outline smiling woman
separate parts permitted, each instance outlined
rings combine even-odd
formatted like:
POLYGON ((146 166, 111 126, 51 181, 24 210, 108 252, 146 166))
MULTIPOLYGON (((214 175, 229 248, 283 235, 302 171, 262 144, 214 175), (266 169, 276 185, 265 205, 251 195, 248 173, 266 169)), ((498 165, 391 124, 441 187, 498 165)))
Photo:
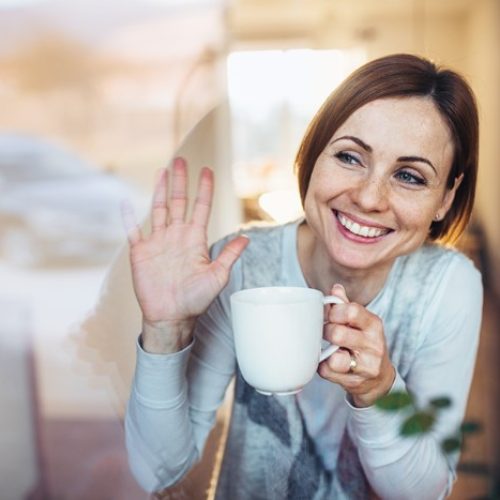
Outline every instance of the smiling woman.
MULTIPOLYGON (((430 232, 431 239, 443 238, 453 242, 464 229, 470 217, 473 205, 477 176, 478 150, 478 118, 474 95, 467 83, 454 72, 446 69, 439 71, 428 61, 404 55, 374 61, 361 67, 330 95, 311 122, 297 154, 296 163, 302 200, 304 201, 309 182, 316 160, 331 140, 334 133, 354 113, 362 107, 379 99, 411 97, 427 98, 433 106, 432 113, 436 116, 453 147, 453 157, 446 181, 446 188, 457 190, 458 199, 446 215, 433 222, 430 232), (463 172, 467 174, 467 182, 461 182, 463 172)), ((398 124, 406 129, 408 134, 415 133, 415 138, 422 140, 421 134, 425 132, 425 122, 419 122, 421 115, 403 114, 398 124)), ((409 151, 397 160, 414 163, 417 158, 409 151)), ((371 123, 375 131, 379 128, 379 123, 371 123)), ((423 163, 432 165, 427 158, 423 163)), ((397 136, 393 135, 394 143, 397 136)), ((445 152, 438 152, 440 156, 445 152)))
MULTIPOLYGON (((334 281, 345 283, 357 272, 371 273, 374 268, 387 270, 376 274, 383 282, 396 256, 412 253, 428 238, 429 228, 434 220, 444 218, 450 207, 460 180, 456 181, 451 189, 446 188, 453 157, 453 146, 447 126, 431 99, 423 97, 377 99, 356 110, 338 129, 315 163, 304 200, 304 206, 308 223, 303 230, 312 232, 320 247, 316 251, 316 258, 323 254, 323 260, 337 263, 338 268, 334 281)), ((373 287, 374 292, 380 289, 380 281, 371 285, 368 275, 363 281, 365 289, 373 287)), ((374 297, 365 297, 367 303, 374 297)))
POLYGON ((392 55, 368 63, 352 74, 327 100, 312 121, 299 148, 296 163, 305 217, 282 226, 255 228, 227 237, 207 249, 206 227, 213 194, 213 176, 209 169, 203 169, 192 215, 187 218, 187 164, 181 157, 159 178, 153 198, 151 235, 132 224, 129 228, 130 258, 135 292, 143 317, 143 328, 137 344, 137 365, 126 418, 126 435, 131 467, 144 489, 156 491, 177 483, 200 457, 229 382, 236 379, 231 421, 216 496, 220 499, 371 498, 414 499, 417 486, 421 498, 444 498, 452 489, 458 455, 443 455, 439 443, 458 428, 463 418, 475 360, 481 316, 482 288, 480 273, 465 256, 432 240, 451 238, 467 224, 473 202, 477 169, 477 112, 473 94, 462 77, 414 55, 392 55), (235 353, 230 304, 231 295, 242 289, 273 286, 310 287, 337 298, 341 302, 326 309, 323 339, 340 348, 319 364, 317 375, 297 394, 279 397, 262 395, 244 379, 235 353), (416 439, 403 438, 398 431, 407 414, 400 411, 389 416, 375 406, 378 399, 393 392, 408 391, 420 406, 446 393, 454 405, 429 433, 416 439))

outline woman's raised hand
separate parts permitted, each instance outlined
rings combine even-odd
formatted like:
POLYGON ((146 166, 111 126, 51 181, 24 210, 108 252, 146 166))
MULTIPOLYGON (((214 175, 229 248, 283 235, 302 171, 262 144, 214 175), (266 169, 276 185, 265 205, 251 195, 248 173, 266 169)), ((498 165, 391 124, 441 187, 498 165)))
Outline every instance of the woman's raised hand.
POLYGON ((175 158, 171 173, 166 169, 162 170, 155 187, 152 204, 151 221, 151 234, 145 236, 134 220, 131 208, 124 207, 123 216, 130 246, 130 258, 134 290, 143 315, 143 349, 152 352, 175 352, 189 344, 196 318, 205 311, 227 283, 231 268, 248 244, 248 238, 240 236, 230 241, 215 260, 210 259, 207 241, 207 228, 213 196, 213 172, 204 166, 200 174, 198 189, 191 216, 187 219, 188 198, 187 193, 187 165, 183 158, 175 158))

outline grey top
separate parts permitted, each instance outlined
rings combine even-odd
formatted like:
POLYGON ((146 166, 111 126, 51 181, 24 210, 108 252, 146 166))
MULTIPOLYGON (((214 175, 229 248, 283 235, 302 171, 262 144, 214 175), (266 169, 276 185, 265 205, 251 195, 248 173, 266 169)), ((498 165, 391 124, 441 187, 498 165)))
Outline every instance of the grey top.
MULTIPOLYGON (((316 376, 299 395, 276 399, 258 395, 238 376, 230 431, 218 491, 218 498, 364 498, 369 488, 384 498, 411 498, 417 485, 424 498, 438 498, 444 496, 452 483, 457 456, 445 457, 440 450, 440 441, 455 431, 463 417, 477 348, 482 299, 481 277, 470 261, 458 252, 430 244, 409 255, 397 259, 383 289, 367 307, 382 318, 392 361, 398 371, 393 390, 407 388, 422 405, 434 397, 448 395, 453 401, 453 407, 444 411, 430 434, 416 438, 403 438, 398 433, 405 412, 386 414, 372 407, 361 409, 351 407, 340 387, 316 376)), ((152 491, 178 481, 199 457, 228 383, 237 372, 229 316, 229 295, 238 289, 266 285, 306 286, 296 254, 297 223, 277 227, 253 229, 248 233, 251 243, 233 270, 229 284, 198 323, 194 345, 174 355, 150 355, 138 347, 137 369, 126 420, 127 442, 131 466, 141 484, 152 491)), ((216 254, 222 246, 222 241, 213 247, 216 254)))

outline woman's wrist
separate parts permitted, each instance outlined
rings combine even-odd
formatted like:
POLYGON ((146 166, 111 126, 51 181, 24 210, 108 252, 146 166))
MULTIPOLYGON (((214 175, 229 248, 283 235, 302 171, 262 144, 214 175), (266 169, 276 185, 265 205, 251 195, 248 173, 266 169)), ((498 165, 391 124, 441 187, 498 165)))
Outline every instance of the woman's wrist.
POLYGON ((191 342, 195 323, 194 319, 190 320, 176 321, 164 321, 151 323, 143 318, 142 336, 142 347, 146 352, 154 354, 169 354, 177 352, 188 346, 191 342))
POLYGON ((390 392, 394 384, 396 377, 396 371, 393 365, 391 363, 390 368, 381 383, 366 393, 362 394, 351 394, 351 400, 354 406, 358 408, 365 408, 374 405, 376 401, 390 392))

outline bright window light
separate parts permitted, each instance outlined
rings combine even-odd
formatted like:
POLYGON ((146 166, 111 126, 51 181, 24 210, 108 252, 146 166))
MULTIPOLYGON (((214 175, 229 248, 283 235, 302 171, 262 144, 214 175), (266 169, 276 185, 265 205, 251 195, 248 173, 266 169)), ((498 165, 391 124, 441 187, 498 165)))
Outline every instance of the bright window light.
POLYGON ((259 196, 258 202, 260 207, 275 221, 279 223, 284 223, 302 216, 302 207, 300 197, 297 190, 292 189, 284 190, 285 189, 267 192, 259 196))
POLYGON ((362 49, 340 50, 320 50, 299 49, 295 50, 269 50, 232 52, 228 57, 227 66, 228 93, 231 112, 233 151, 233 170, 236 189, 240 197, 256 197, 265 192, 296 189, 293 171, 293 160, 306 126, 324 100, 351 71, 366 61, 366 54, 362 49))
POLYGON ((366 58, 363 50, 325 50, 298 49, 290 50, 241 51, 231 53, 228 58, 228 88, 231 105, 259 118, 273 105, 284 101, 301 113, 308 114, 314 112, 334 88, 355 68, 362 64, 366 58))

